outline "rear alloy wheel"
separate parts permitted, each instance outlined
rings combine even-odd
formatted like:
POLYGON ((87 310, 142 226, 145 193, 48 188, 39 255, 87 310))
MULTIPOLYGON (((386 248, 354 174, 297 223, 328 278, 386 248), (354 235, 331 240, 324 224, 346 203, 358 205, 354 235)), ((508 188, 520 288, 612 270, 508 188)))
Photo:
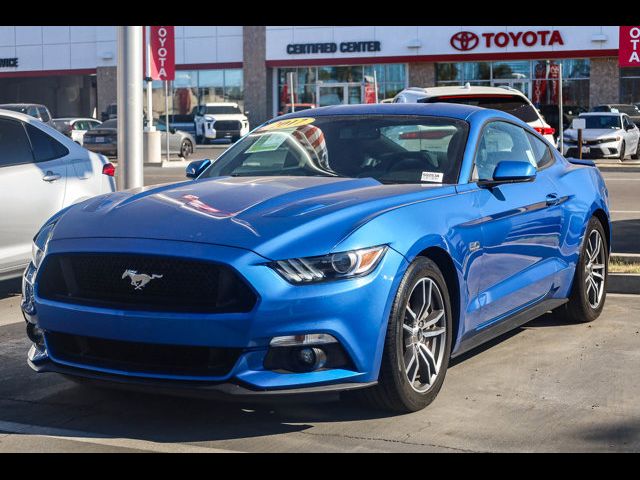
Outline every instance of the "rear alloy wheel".
POLYGON ((193 152, 193 146, 192 142, 186 139, 183 141, 181 145, 180 152, 180 157, 181 157, 185 159, 189 157, 193 152))
POLYGON ((634 160, 638 160, 640 157, 640 139, 639 139, 636 145, 635 153, 631 155, 631 158, 634 160))
POLYGON ((452 324, 450 301, 444 277, 435 263, 428 258, 418 257, 409 267, 398 289, 388 324, 378 384, 374 387, 358 392, 366 401, 375 407, 398 412, 411 412, 419 410, 430 404, 436 397, 443 383, 450 357, 452 324))
POLYGON ((579 323, 590 322, 598 318, 604 306, 606 295, 608 268, 608 247, 604 230, 598 218, 592 217, 587 227, 580 255, 576 269, 569 301, 564 307, 564 311, 561 311, 568 320, 579 323))

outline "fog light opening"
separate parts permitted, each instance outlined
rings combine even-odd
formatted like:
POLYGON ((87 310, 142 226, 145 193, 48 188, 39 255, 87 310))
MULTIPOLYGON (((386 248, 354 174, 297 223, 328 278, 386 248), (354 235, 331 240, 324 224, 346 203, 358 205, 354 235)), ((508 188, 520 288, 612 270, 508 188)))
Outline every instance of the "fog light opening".
POLYGON ((295 359, 299 364, 302 370, 312 371, 320 369, 324 367, 327 361, 327 356, 323 349, 319 348, 306 347, 300 349, 296 352, 294 352, 295 359))

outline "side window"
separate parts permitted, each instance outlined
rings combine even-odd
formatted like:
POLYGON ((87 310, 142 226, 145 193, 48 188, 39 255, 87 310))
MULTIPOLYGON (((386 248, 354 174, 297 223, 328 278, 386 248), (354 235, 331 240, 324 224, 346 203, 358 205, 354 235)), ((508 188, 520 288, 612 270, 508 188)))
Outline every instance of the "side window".
POLYGON ((41 118, 43 122, 49 122, 51 118, 46 108, 42 107, 38 107, 38 110, 41 118))
POLYGON ((552 163, 554 158, 551 152, 546 144, 542 141, 531 134, 527 132, 533 153, 536 166, 538 170, 544 168, 552 163))
POLYGON ((30 163, 34 162, 34 159, 28 139, 22 123, 17 121, 0 118, 0 167, 30 163))
POLYGON ((68 154, 69 150, 59 142, 44 132, 30 124, 26 124, 26 128, 33 148, 33 155, 36 162, 47 161, 62 157, 68 154))
POLYGON ((528 162, 537 167, 534 153, 526 131, 520 127, 506 122, 496 121, 486 125, 482 133, 476 155, 472 181, 492 179, 495 168, 501 161, 517 161, 528 162))

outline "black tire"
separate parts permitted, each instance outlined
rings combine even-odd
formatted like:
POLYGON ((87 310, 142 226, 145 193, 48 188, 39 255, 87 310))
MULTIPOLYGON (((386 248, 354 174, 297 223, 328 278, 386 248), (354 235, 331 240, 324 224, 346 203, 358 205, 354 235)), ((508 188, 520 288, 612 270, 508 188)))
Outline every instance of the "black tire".
POLYGON ((558 313, 565 319, 571 322, 578 323, 585 323, 593 321, 599 317, 605 304, 609 257, 608 242, 604 229, 600 221, 596 217, 592 217, 588 223, 579 258, 568 303, 559 309, 558 313), (593 288, 587 286, 588 278, 587 280, 589 260, 587 253, 589 249, 590 240, 594 231, 597 232, 602 240, 602 259, 604 267, 604 279, 601 286, 602 292, 601 296, 596 308, 592 307, 593 293, 593 288))
POLYGON ((626 153, 626 145, 624 141, 623 141, 621 145, 621 149, 619 158, 620 162, 624 162, 624 158, 626 153))
POLYGON ((193 152, 193 145, 191 141, 187 139, 186 139, 182 141, 180 149, 180 157, 187 159, 193 152))
POLYGON ((640 157, 640 139, 637 143, 636 150, 635 148, 635 153, 631 155, 631 159, 636 160, 638 160, 640 157))
MULTIPOLYGON (((423 409, 435 399, 444 381, 451 351, 452 324, 450 300, 446 283, 440 270, 432 260, 419 256, 409 267, 402 280, 395 298, 388 323, 381 366, 377 385, 370 388, 352 392, 357 397, 375 408, 404 413, 413 412, 423 409), (439 343, 438 354, 434 354, 440 361, 440 366, 435 377, 430 381, 426 391, 420 392, 413 387, 415 380, 411 383, 408 377, 412 369, 405 367, 405 357, 409 347, 406 346, 407 334, 403 328, 405 323, 409 317, 406 309, 413 291, 425 279, 431 279, 439 289, 444 317, 441 324, 434 324, 434 328, 445 327, 444 339, 439 343)), ((416 372, 420 364, 416 363, 416 372)), ((418 382, 422 380, 422 373, 418 382)))

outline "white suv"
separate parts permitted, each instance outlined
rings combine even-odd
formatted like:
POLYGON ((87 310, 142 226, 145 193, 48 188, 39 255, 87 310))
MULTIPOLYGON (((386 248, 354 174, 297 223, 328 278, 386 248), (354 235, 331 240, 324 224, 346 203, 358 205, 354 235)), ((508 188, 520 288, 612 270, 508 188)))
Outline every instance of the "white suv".
POLYGON ((200 143, 208 140, 223 139, 228 139, 235 141, 249 132, 249 122, 246 116, 240 109, 237 103, 207 103, 198 107, 194 118, 196 137, 196 141, 200 143))
POLYGON ((552 145, 557 146, 554 137, 555 129, 550 126, 526 96, 518 90, 510 87, 496 87, 474 86, 467 84, 462 86, 432 87, 428 88, 410 87, 398 93, 394 98, 393 103, 433 103, 437 102, 460 103, 505 111, 526 122, 548 140, 552 145))

